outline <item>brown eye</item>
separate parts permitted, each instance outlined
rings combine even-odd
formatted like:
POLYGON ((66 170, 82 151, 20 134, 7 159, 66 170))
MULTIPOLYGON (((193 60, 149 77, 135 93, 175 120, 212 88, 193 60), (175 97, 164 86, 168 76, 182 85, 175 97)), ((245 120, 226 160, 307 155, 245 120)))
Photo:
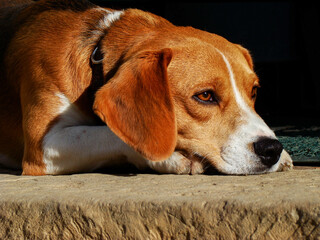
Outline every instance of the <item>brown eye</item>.
POLYGON ((196 96, 201 100, 204 101, 210 101, 211 97, 212 99, 212 94, 211 93, 206 91, 207 92, 204 92, 196 96))
POLYGON ((208 104, 215 103, 218 101, 216 100, 213 92, 208 90, 209 91, 206 91, 199 93, 195 95, 194 96, 195 99, 202 103, 208 104))

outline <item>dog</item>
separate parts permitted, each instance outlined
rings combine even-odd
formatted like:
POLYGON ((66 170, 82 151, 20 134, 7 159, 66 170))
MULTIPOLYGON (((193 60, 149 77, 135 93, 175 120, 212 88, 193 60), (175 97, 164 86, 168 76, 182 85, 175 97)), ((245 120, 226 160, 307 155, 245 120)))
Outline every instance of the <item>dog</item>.
POLYGON ((0 118, 0 164, 13 168, 22 168, 22 175, 54 175, 93 171, 99 168, 130 163, 141 169, 150 168, 160 173, 189 174, 202 174, 208 165, 225 174, 257 174, 292 169, 292 160, 272 131, 254 110, 259 80, 254 71, 252 59, 248 50, 217 35, 189 27, 179 27, 154 14, 135 9, 129 9, 120 11, 100 7, 83 0, 42 0, 1 9, 1 40, 0 57, 1 61, 0 118))

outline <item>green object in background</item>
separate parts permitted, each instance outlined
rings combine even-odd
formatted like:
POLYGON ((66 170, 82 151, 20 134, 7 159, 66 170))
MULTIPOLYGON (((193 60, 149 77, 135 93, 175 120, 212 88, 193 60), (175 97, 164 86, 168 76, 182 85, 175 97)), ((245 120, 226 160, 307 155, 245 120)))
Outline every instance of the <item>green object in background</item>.
POLYGON ((294 159, 298 159, 300 160, 303 158, 308 158, 316 160, 320 160, 320 137, 298 136, 278 136, 279 141, 281 142, 286 150, 294 159))
POLYGON ((297 118, 291 119, 291 123, 288 123, 288 119, 283 119, 277 122, 274 122, 272 129, 274 130, 278 139, 283 145, 284 149, 289 153, 295 163, 311 165, 320 165, 320 127, 318 119, 309 119, 301 117, 297 118))

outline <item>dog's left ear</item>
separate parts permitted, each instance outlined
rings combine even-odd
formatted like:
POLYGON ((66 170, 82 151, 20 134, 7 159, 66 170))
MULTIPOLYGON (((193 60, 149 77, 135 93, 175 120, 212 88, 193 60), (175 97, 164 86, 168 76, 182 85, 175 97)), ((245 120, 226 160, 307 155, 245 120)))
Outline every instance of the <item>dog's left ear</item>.
POLYGON ((149 160, 158 161, 168 158, 174 151, 176 144, 176 137, 177 133, 173 102, 169 88, 167 73, 167 69, 172 57, 172 53, 171 49, 164 49, 160 51, 147 51, 136 55, 121 65, 114 77, 110 79, 107 83, 97 91, 93 108, 94 112, 100 117, 117 136, 149 160))

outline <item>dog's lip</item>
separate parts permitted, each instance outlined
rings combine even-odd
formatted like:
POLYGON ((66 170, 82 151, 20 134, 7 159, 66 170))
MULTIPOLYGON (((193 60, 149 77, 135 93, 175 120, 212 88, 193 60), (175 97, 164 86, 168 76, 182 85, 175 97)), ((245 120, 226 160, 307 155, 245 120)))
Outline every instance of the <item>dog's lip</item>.
POLYGON ((204 173, 204 174, 213 175, 240 175, 263 174, 269 172, 270 168, 263 165, 257 164, 258 165, 252 167, 251 169, 246 172, 241 173, 233 172, 226 171, 226 168, 232 168, 230 169, 237 167, 232 164, 230 164, 227 160, 222 157, 224 156, 220 156, 221 161, 226 165, 225 167, 221 166, 217 166, 216 161, 211 157, 213 156, 205 156, 200 153, 195 151, 191 152, 191 153, 185 150, 175 150, 191 161, 195 161, 199 162, 203 165, 204 173))
MULTIPOLYGON (((262 165, 259 164, 252 169, 246 173, 232 173, 224 171, 223 168, 218 168, 220 167, 215 166, 214 161, 207 157, 205 157, 202 155, 198 153, 194 153, 191 157, 186 157, 192 161, 198 161, 204 164, 204 173, 206 174, 213 175, 211 174, 218 175, 216 174, 230 175, 234 175, 232 174, 239 175, 258 174, 263 174, 269 172, 270 168, 261 164, 262 165)), ((222 156, 221 158, 225 164, 233 166, 231 164, 226 161, 222 156)))
MULTIPOLYGON (((235 173, 223 171, 223 169, 219 171, 221 171, 226 174, 231 175, 255 175, 268 173, 272 167, 268 167, 264 165, 261 163, 256 163, 256 164, 251 166, 251 168, 248 168, 246 172, 241 173, 235 172, 235 173)), ((222 157, 221 158, 224 162, 226 164, 232 167, 237 167, 233 164, 231 164, 222 157)))
POLYGON ((208 157, 204 157, 204 156, 198 153, 193 153, 192 155, 184 156, 187 158, 192 161, 196 161, 200 162, 203 166, 204 172, 204 174, 213 175, 217 175, 224 174, 224 173, 218 170, 212 163, 214 161, 211 161, 208 157))

